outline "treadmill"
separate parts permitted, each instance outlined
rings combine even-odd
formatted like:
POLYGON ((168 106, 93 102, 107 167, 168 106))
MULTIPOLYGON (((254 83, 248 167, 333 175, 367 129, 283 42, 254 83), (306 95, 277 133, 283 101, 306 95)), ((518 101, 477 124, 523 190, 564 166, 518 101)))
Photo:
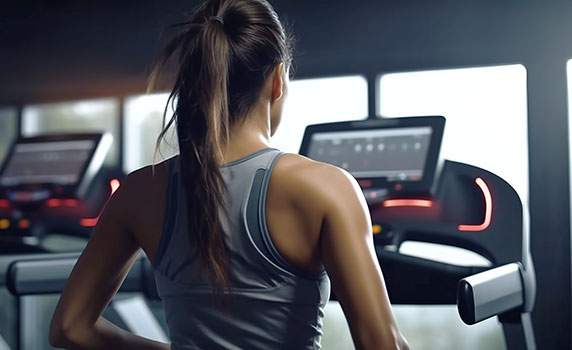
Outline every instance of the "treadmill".
MULTIPOLYGON (((56 253, 72 256, 83 249, 89 237, 90 229, 81 223, 84 218, 96 215, 106 199, 107 194, 99 185, 103 181, 100 170, 103 160, 112 142, 111 135, 94 133, 89 134, 59 135, 55 134, 38 137, 21 137, 11 144, 7 156, 0 166, 0 287, 5 287, 5 273, 8 265, 13 261, 23 259, 38 259, 47 258, 56 253)), ((1 326, 7 343, 17 347, 20 332, 24 326, 22 314, 32 312, 46 304, 32 300, 2 298, 0 305, 4 319, 1 326)), ((30 315, 27 319, 38 319, 30 315)))
MULTIPOLYGON (((530 316, 534 304, 535 286, 534 271, 528 245, 528 213, 514 189, 501 178, 485 170, 467 164, 439 159, 439 153, 445 122, 444 117, 432 116, 321 124, 309 126, 305 132, 300 153, 310 158, 330 163, 346 169, 358 180, 368 203, 372 219, 375 248, 383 271, 392 304, 456 304, 461 318, 466 324, 474 324, 491 317, 498 317, 502 324, 508 349, 536 349, 530 316), (454 265, 402 254, 399 248, 405 241, 419 241, 460 247, 476 252, 492 261, 492 267, 454 265)), ((8 286, 14 295, 21 296, 61 292, 75 261, 73 257, 56 257, 42 262, 18 261, 11 264, 8 273, 8 286)), ((151 266, 141 259, 131 271, 122 288, 132 291, 142 291, 149 298, 157 298, 151 266)))
MULTIPOLYGON (((55 256, 75 259, 83 249, 106 201, 119 185, 119 180, 106 178, 100 169, 113 141, 110 134, 88 133, 82 134, 55 134, 33 137, 21 137, 13 143, 7 156, 0 168, 0 286, 5 286, 7 267, 14 261, 37 262, 41 265, 55 256)), ((43 325, 45 318, 38 310, 49 308, 49 302, 34 297, 2 301, 1 307, 7 310, 4 314, 14 314, 11 321, 5 322, 15 324, 9 329, 3 329, 11 339, 5 339, 16 348, 27 349, 41 346, 34 333, 41 332, 33 324, 43 325)), ((145 312, 140 300, 123 298, 117 303, 116 314, 145 312)), ((49 276, 51 271, 47 270, 43 276, 49 276)))
POLYGON ((423 305, 456 304, 461 320, 470 326, 496 315, 503 327, 507 349, 536 349, 530 314, 533 309, 536 289, 534 269, 529 248, 528 210, 514 189, 506 181, 492 173, 468 164, 440 159, 440 148, 446 119, 438 115, 322 124, 310 126, 306 129, 300 153, 313 159, 331 163, 347 170, 356 178, 365 195, 372 218, 375 247, 384 275, 390 299, 393 304, 423 305), (485 257, 492 263, 491 267, 454 265, 399 253, 400 247, 407 241, 432 243, 463 248, 485 257))
POLYGON ((64 235, 77 237, 76 241, 87 241, 91 232, 89 219, 95 219, 110 194, 101 190, 100 168, 112 142, 111 136, 107 134, 76 134, 74 135, 51 135, 36 137, 21 137, 13 143, 7 156, 0 168, 0 285, 4 285, 6 268, 12 260, 34 256, 43 257, 47 254, 79 251, 84 247, 58 247, 47 244, 48 237, 55 232, 64 235))

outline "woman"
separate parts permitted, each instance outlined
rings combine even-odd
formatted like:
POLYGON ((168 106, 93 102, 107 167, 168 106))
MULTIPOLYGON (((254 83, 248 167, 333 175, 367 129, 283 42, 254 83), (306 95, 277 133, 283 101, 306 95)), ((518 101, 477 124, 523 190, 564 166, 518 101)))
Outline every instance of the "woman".
POLYGON ((109 202, 91 239, 75 267, 53 317, 50 335, 51 345, 82 349, 319 349, 323 311, 330 294, 330 281, 348 319, 354 342, 359 349, 406 349, 408 345, 397 329, 373 246, 370 220, 366 204, 356 181, 343 170, 293 154, 283 154, 269 147, 270 139, 279 124, 288 89, 288 74, 291 61, 290 42, 272 6, 265 0, 211 0, 202 4, 167 48, 165 61, 174 56, 178 59, 179 69, 170 101, 175 101, 175 113, 167 128, 176 123, 180 155, 155 166, 144 168, 131 174, 109 202), (159 293, 163 301, 172 345, 162 344, 124 332, 101 317, 102 312, 123 281, 141 247, 153 264, 159 293))

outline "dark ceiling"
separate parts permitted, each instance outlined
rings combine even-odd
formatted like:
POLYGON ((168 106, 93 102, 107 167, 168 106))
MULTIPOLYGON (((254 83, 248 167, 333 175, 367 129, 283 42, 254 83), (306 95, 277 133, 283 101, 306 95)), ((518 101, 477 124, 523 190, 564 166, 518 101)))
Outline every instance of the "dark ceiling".
MULTIPOLYGON (((562 33, 572 33, 571 17, 572 7, 569 1, 551 1, 548 7, 545 2, 530 1, 454 0, 427 1, 421 0, 395 1, 339 1, 323 0, 301 1, 272 1, 297 37, 297 71, 301 76, 358 73, 366 74, 384 70, 451 65, 504 63, 572 56, 572 45, 562 33)), ((168 32, 166 28, 192 9, 196 1, 159 1, 155 0, 131 1, 10 0, 3 5, 0 17, 0 104, 36 102, 97 96, 122 95, 144 91, 147 73, 168 32)))

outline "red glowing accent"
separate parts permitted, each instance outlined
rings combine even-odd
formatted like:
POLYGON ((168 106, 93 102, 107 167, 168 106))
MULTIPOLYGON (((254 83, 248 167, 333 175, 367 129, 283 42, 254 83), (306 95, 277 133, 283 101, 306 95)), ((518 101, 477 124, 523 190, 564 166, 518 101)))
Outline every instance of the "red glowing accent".
POLYGON ((385 200, 383 203, 383 207, 389 208, 390 207, 418 207, 429 208, 433 206, 433 202, 431 200, 419 199, 388 199, 390 200, 385 200))
POLYGON ((8 209, 10 208, 10 204, 9 200, 1 199, 0 200, 0 208, 3 209, 8 209))
POLYGON ((111 193, 112 196, 117 190, 120 186, 120 181, 118 179, 114 179, 110 181, 111 193))
MULTIPOLYGON (((84 227, 94 227, 97 225, 99 218, 101 214, 94 218, 84 218, 80 220, 80 225, 84 227)), ((110 181, 110 185, 111 191, 110 197, 115 193, 120 186, 120 182, 118 179, 114 179, 110 181)))
POLYGON ((482 224, 478 225, 459 225, 458 228, 459 231, 470 232, 478 232, 486 230, 490 226, 492 217, 492 210, 493 206, 491 193, 489 188, 487 184, 480 178, 476 178, 475 182, 481 190, 483 194, 485 202, 485 216, 482 224))
POLYGON ((18 227, 21 229, 28 229, 30 226, 30 221, 26 219, 21 219, 18 223, 18 227))
POLYGON ((95 218, 84 218, 80 220, 80 225, 84 227, 94 227, 97 225, 99 218, 99 217, 95 218))
POLYGON ((79 201, 75 199, 65 199, 64 201, 64 205, 67 207, 78 207, 79 205, 79 201))
POLYGON ((394 189, 397 191, 401 191, 403 188, 404 187, 400 184, 395 184, 394 189))
POLYGON ((52 208, 61 207, 65 206, 66 207, 78 207, 80 202, 76 199, 62 199, 52 198, 48 200, 47 199, 46 206, 52 208))
POLYGON ((46 205, 51 208, 58 207, 60 207, 62 204, 62 200, 58 199, 52 199, 54 198, 50 199, 46 202, 46 205))

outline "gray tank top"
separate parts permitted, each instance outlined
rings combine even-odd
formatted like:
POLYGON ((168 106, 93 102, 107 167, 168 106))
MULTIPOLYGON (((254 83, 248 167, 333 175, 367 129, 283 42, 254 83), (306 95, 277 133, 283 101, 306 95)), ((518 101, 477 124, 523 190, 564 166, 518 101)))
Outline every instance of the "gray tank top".
POLYGON ((213 298, 208 280, 200 271, 197 252, 192 245, 187 228, 186 201, 182 187, 177 156, 169 162, 169 178, 164 228, 154 264, 157 289, 163 303, 173 350, 194 349, 320 349, 323 312, 330 295, 330 282, 326 273, 309 274, 291 265, 282 257, 273 244, 266 224, 266 197, 273 166, 281 154, 279 150, 267 148, 225 165, 220 168, 226 184, 227 213, 221 215, 225 238, 230 253, 229 288, 227 301, 223 307, 213 298))

